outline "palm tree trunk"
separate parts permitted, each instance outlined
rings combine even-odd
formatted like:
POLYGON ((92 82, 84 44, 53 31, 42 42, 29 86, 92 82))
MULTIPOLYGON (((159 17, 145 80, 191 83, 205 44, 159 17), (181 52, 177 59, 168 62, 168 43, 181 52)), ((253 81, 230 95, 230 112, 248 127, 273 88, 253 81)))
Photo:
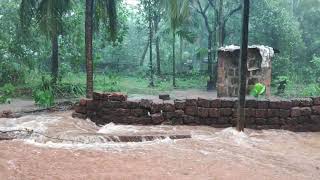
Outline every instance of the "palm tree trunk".
POLYGON ((173 39, 172 46, 173 50, 172 59, 173 57, 172 61, 173 73, 173 87, 176 87, 176 69, 175 54, 175 37, 176 35, 174 31, 173 34, 173 39))
POLYGON ((238 102, 239 100, 238 109, 238 115, 237 130, 240 131, 244 131, 245 121, 245 112, 246 92, 246 85, 247 85, 246 81, 247 71, 248 41, 248 35, 249 27, 248 29, 249 21, 249 7, 250 3, 249 0, 242 0, 242 21, 241 42, 241 46, 239 62, 239 73, 240 71, 239 78, 239 89, 238 102))
POLYGON ((51 61, 52 65, 51 68, 52 76, 52 80, 53 84, 57 84, 56 83, 58 79, 59 63, 59 53, 58 38, 58 34, 54 33, 56 34, 52 35, 51 43, 52 45, 52 63, 51 61))
POLYGON ((87 87, 86 94, 87 98, 92 98, 93 96, 93 49, 92 45, 93 37, 93 4, 94 0, 86 0, 85 22, 85 43, 86 63, 87 79, 87 83, 86 81, 87 87))

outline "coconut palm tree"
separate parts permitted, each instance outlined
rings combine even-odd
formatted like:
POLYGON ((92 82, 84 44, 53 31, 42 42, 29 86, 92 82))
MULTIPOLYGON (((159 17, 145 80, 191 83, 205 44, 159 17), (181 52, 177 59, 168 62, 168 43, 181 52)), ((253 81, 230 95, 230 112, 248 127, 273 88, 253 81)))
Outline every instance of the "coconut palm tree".
POLYGON ((117 20, 116 5, 116 0, 86 0, 85 5, 85 47, 86 61, 87 81, 86 79, 87 89, 86 93, 88 98, 92 98, 93 94, 93 42, 93 30, 98 28, 101 21, 106 25, 108 21, 108 28, 111 35, 111 39, 114 40, 116 39, 117 30, 116 29, 117 20))
POLYGON ((63 16, 67 13, 71 6, 71 0, 22 0, 20 6, 20 16, 21 24, 23 29, 27 29, 32 23, 32 19, 35 18, 38 26, 39 26, 41 32, 47 36, 51 41, 52 51, 51 64, 52 82, 55 83, 57 82, 59 69, 59 46, 58 39, 59 35, 63 32, 63 16))
POLYGON ((93 94, 93 49, 92 45, 93 39, 93 6, 94 0, 86 0, 85 17, 85 44, 86 64, 86 74, 87 72, 86 84, 87 88, 86 89, 86 94, 87 98, 92 98, 93 94))
POLYGON ((172 64, 173 86, 176 87, 176 76, 175 78, 176 72, 176 67, 175 50, 176 34, 180 27, 188 20, 189 16, 189 1, 173 0, 165 0, 164 3, 165 8, 167 13, 167 17, 169 21, 172 35, 172 64))

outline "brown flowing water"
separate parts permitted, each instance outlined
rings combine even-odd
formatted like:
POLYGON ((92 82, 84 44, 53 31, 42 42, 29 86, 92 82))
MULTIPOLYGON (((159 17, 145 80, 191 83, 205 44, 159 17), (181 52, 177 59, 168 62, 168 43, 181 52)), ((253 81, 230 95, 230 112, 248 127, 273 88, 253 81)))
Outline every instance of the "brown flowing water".
POLYGON ((0 119, 0 131, 20 130, 27 129, 37 132, 23 138, 10 141, 0 141, 0 179, 19 179, 23 180, 34 179, 174 179, 287 179, 320 179, 320 133, 297 133, 280 130, 266 130, 262 131, 250 130, 240 133, 231 128, 223 129, 201 126, 130 126, 110 124, 100 127, 87 120, 73 119, 70 112, 26 116, 16 119, 0 119), (187 139, 173 140, 168 138, 151 141, 133 142, 110 142, 109 136, 125 136, 140 135, 166 136, 172 134, 190 134, 192 138, 187 139))

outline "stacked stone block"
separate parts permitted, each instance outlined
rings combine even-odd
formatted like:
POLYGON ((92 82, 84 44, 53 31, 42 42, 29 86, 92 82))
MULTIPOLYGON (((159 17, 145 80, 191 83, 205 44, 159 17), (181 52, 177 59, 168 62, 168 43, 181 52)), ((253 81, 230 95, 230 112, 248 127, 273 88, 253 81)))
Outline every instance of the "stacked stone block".
MULTIPOLYGON (((220 128, 235 126, 237 119, 237 98, 220 98, 211 100, 202 98, 170 101, 165 101, 158 103, 148 100, 143 99, 139 101, 128 101, 126 95, 114 93, 95 93, 93 99, 82 99, 75 108, 75 113, 73 113, 73 117, 83 118, 81 119, 89 118, 96 123, 102 125, 112 122, 122 124, 130 124, 153 125, 165 124, 176 125, 205 125, 220 128)), ((246 101, 246 127, 254 129, 282 129, 294 131, 320 131, 320 97, 310 98, 284 100, 250 99, 246 101)))

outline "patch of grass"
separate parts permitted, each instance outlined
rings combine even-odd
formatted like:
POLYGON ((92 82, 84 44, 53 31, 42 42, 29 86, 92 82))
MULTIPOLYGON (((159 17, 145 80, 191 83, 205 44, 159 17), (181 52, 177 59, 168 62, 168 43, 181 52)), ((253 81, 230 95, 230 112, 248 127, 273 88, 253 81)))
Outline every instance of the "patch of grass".
MULTIPOLYGON (((306 83, 300 83, 304 81, 303 80, 296 78, 292 78, 287 81, 287 84, 283 94, 280 95, 281 97, 288 98, 303 97, 320 96, 320 84, 316 83, 304 84, 306 83)), ((277 90, 277 86, 273 86, 271 90, 272 90, 272 94, 276 94, 277 90)))
MULTIPOLYGON (((207 78, 204 76, 196 75, 181 77, 176 77, 177 86, 175 89, 172 85, 172 77, 168 76, 159 77, 155 75, 154 80, 155 87, 149 87, 149 79, 147 78, 136 76, 127 76, 119 74, 95 74, 94 79, 94 85, 95 91, 108 92, 121 92, 129 94, 146 94, 155 95, 164 92, 171 91, 176 89, 180 90, 189 89, 205 89, 206 85, 207 78)), ((86 73, 67 73, 67 75, 60 80, 59 84, 78 87, 86 87, 86 73)), ((34 72, 29 74, 25 85, 21 85, 20 89, 32 89, 41 83, 41 73, 37 72, 34 72)), ((64 92, 70 92, 68 91, 63 91, 66 96, 68 95, 64 92)), ((77 95, 81 97, 81 94, 77 95)), ((66 89, 65 87, 61 89, 66 89)))
MULTIPOLYGON (((154 81, 155 87, 149 87, 149 79, 141 75, 127 76, 129 75, 113 74, 95 74, 94 79, 94 85, 95 91, 108 92, 121 92, 129 94, 137 94, 156 95, 162 92, 168 92, 174 90, 200 89, 205 91, 206 87, 207 78, 205 75, 193 74, 183 76, 181 75, 176 78, 177 86, 175 89, 172 85, 172 76, 154 76, 154 81)), ((67 98, 76 96, 77 97, 85 95, 86 79, 86 73, 67 73, 61 80, 59 83, 61 86, 58 93, 63 94, 63 97, 67 98)), ((320 96, 320 85, 316 83, 308 84, 301 84, 302 80, 298 80, 297 78, 290 77, 287 84, 284 92, 280 97, 288 98, 299 97, 316 96, 320 96)), ((26 77, 25 84, 17 86, 16 89, 26 89, 32 90, 40 84, 43 73, 37 72, 26 73, 26 77)), ((272 88, 272 95, 277 92, 276 82, 272 88)), ((30 96, 30 94, 22 94, 24 96, 30 96)), ((21 93, 17 95, 21 97, 21 93)))

